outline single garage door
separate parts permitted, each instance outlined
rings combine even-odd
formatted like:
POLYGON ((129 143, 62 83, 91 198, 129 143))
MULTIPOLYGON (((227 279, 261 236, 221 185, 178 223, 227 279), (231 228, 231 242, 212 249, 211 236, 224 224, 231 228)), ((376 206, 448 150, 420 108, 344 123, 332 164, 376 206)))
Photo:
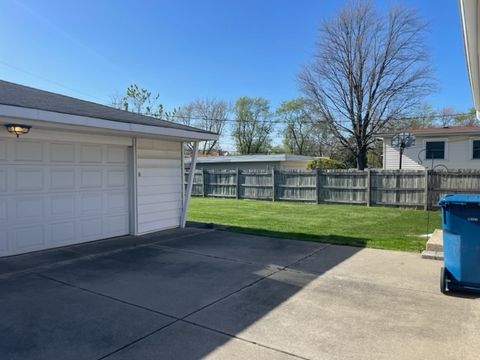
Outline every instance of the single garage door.
POLYGON ((0 138, 0 256, 11 255, 128 234, 129 230, 129 147, 121 145, 109 145, 92 143, 37 140, 6 138, 0 138))

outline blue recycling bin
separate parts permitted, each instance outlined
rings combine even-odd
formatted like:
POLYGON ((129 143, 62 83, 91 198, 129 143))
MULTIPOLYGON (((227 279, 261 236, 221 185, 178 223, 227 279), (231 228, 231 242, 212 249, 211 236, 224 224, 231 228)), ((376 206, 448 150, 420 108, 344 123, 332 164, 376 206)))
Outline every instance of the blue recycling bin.
POLYGON ((444 266, 441 271, 440 284, 440 288, 443 294, 449 291, 462 290, 480 292, 480 195, 456 194, 444 196, 439 202, 442 212, 443 241, 444 257, 444 266))

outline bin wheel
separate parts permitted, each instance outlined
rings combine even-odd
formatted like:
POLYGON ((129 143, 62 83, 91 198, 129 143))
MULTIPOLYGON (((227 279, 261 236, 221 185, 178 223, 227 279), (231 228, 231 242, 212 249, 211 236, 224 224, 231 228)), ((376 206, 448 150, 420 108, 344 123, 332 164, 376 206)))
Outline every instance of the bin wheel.
POLYGON ((440 290, 442 294, 446 294, 448 291, 448 287, 447 283, 448 279, 448 271, 443 267, 441 268, 440 277, 440 290))

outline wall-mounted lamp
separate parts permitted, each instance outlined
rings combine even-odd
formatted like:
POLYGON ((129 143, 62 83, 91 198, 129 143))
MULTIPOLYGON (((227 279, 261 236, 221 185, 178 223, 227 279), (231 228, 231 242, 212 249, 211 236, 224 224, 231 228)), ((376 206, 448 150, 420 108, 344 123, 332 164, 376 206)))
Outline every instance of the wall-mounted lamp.
POLYGON ((17 136, 17 138, 21 135, 27 134, 30 131, 31 127, 31 126, 19 124, 6 124, 5 126, 8 132, 17 136))

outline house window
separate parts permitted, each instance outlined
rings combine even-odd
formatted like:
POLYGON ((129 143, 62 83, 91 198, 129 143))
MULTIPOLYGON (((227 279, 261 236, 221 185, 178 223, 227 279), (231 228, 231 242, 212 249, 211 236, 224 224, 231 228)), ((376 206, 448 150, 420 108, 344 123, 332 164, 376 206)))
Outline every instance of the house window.
POLYGON ((427 142, 426 143, 426 159, 445 159, 445 141, 429 141, 427 142))
POLYGON ((472 157, 474 159, 480 159, 480 140, 473 140, 472 145, 473 150, 472 157))

